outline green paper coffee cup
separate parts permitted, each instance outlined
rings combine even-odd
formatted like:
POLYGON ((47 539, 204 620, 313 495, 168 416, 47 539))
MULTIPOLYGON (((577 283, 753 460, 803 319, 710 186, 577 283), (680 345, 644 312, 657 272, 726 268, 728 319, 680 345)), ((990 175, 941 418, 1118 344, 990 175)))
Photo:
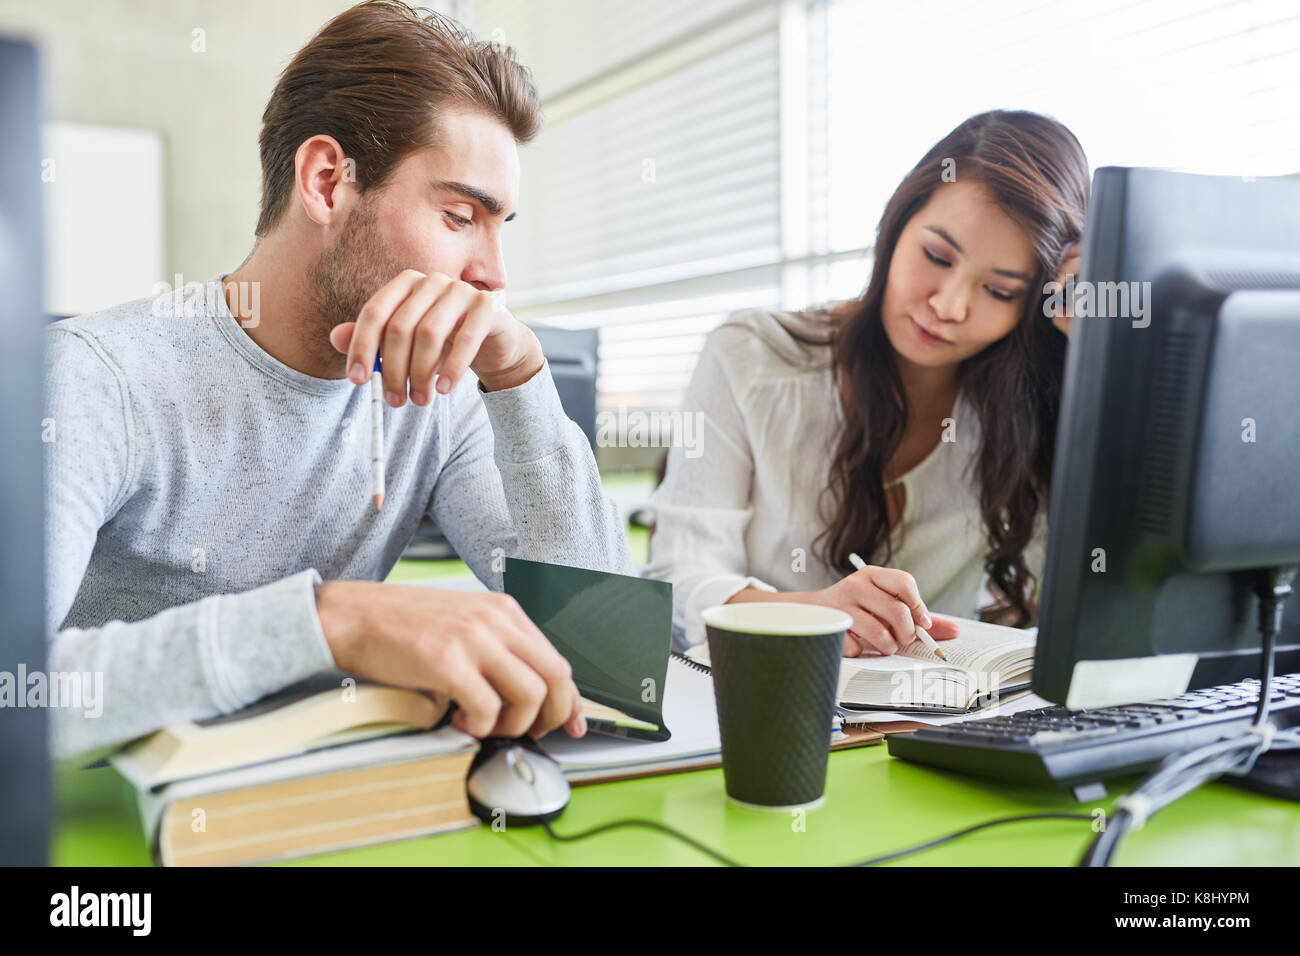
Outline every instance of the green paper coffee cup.
POLYGON ((848 614, 826 606, 783 602, 747 602, 706 608, 702 613, 706 628, 719 724, 726 793, 734 802, 762 809, 785 810, 818 805, 824 799, 825 779, 844 637, 852 622, 848 614))

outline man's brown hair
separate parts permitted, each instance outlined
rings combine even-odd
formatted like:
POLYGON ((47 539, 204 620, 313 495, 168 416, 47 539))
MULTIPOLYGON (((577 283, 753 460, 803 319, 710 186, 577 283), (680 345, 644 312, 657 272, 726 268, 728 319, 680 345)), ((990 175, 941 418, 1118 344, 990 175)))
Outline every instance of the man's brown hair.
POLYGON ((398 163, 412 152, 438 144, 438 118, 447 110, 471 109, 501 120, 520 144, 531 140, 542 123, 538 96, 527 69, 516 61, 512 48, 479 40, 452 20, 426 10, 419 11, 398 0, 367 0, 332 19, 299 51, 281 75, 267 105, 259 139, 264 191, 255 235, 262 237, 281 218, 293 192, 296 151, 304 141, 317 134, 331 135, 355 163, 356 180, 363 192, 383 185, 398 163))

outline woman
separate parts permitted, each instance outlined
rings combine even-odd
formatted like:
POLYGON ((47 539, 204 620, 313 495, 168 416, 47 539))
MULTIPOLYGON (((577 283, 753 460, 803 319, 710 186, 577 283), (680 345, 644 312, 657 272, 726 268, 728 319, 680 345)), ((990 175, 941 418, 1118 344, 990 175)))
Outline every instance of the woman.
POLYGON ((734 314, 708 337, 686 397, 685 413, 699 413, 703 427, 694 458, 672 447, 665 479, 652 500, 658 516, 647 574, 674 584, 674 635, 677 648, 705 640, 700 611, 711 605, 743 601, 796 601, 840 607, 854 618, 843 653, 894 652, 912 641, 918 624, 940 639, 956 637, 956 623, 929 617, 929 610, 1026 626, 1036 616, 1036 584, 1041 575, 1046 507, 1066 343, 1066 319, 1045 314, 1044 284, 1074 270, 1090 181, 1086 158, 1076 138, 1059 122, 1030 112, 994 111, 969 118, 933 147, 901 182, 879 222, 871 280, 861 299, 800 312, 749 310, 734 314), (869 563, 856 571, 849 556, 856 553, 869 563))

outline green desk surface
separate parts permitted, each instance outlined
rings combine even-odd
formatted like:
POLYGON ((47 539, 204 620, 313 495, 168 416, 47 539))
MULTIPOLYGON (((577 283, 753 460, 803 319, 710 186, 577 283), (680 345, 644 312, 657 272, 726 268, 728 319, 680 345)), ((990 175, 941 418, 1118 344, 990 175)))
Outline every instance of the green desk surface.
MULTIPOLYGON (((1079 805, 1066 793, 1000 784, 925 768, 889 758, 883 744, 830 754, 826 803, 797 820, 793 814, 743 809, 726 801, 721 769, 575 787, 570 805, 554 828, 564 835, 628 816, 666 823, 742 863, 754 865, 835 865, 890 852, 979 822, 1013 814, 1044 812, 1090 813, 1097 805, 1109 810, 1112 800, 1079 805)), ((1300 865, 1300 806, 1213 783, 1167 808, 1124 842, 1117 861, 1124 866, 1233 865, 1300 865)), ((512 828, 500 833, 482 825, 476 829, 294 860, 299 865, 417 866, 432 865, 695 865, 713 861, 670 837, 645 829, 621 829, 572 844, 556 844, 540 829, 512 828)), ((61 812, 52 859, 58 865, 149 865, 130 787, 110 769, 64 771, 55 778, 61 812)), ((994 828, 903 860, 893 865, 1074 865, 1093 835, 1086 821, 1035 821, 994 828)))
MULTIPOLYGON (((843 864, 916 844, 982 821, 1021 813, 1110 811, 1113 799, 1080 806, 1067 793, 1000 784, 892 760, 882 745, 830 754, 826 803, 797 820, 793 814, 751 810, 728 803, 721 769, 575 787, 570 805, 554 828, 563 835, 629 816, 668 824, 741 863, 759 865, 843 864)), ((1125 840, 1117 859, 1120 865, 1300 865, 1300 805, 1213 783, 1176 803, 1125 840)), ((486 827, 324 855, 293 862, 300 865, 694 865, 714 862, 671 837, 642 828, 617 830, 575 843, 555 844, 543 830, 516 828, 497 833, 486 827)), ((59 816, 51 860, 58 865, 146 865, 150 863, 130 787, 110 769, 60 771, 54 778, 59 816)), ((1093 834, 1086 821, 1035 821, 994 828, 900 861, 896 865, 1074 865, 1093 834)), ((460 561, 401 561, 387 580, 412 583, 467 574, 460 561)), ((646 562, 648 534, 636 528, 628 532, 633 559, 646 562)), ((1132 778, 1110 788, 1115 796, 1133 786, 1132 778)))

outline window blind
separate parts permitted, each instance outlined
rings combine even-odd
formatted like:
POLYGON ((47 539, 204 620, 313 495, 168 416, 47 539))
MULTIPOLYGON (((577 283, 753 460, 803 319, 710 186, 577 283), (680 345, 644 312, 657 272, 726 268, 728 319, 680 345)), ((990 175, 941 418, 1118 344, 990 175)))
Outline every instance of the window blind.
POLYGON ((586 0, 461 0, 477 33, 513 44, 537 78, 548 120, 536 142, 524 148, 519 220, 507 230, 508 306, 525 321, 601 329, 601 405, 668 408, 678 404, 705 335, 733 309, 756 305, 808 303, 857 295, 867 280, 875 228, 888 196, 923 152, 964 118, 988 108, 1027 108, 1056 116, 1079 136, 1092 165, 1150 165, 1204 173, 1265 176, 1300 172, 1300 13, 1294 0, 996 0, 962 3, 951 0, 657 0, 653 3, 586 0), (803 140, 806 175, 792 184, 790 146, 803 140))
MULTIPOLYGON (((779 7, 768 0, 600 4, 566 0, 525 4, 487 0, 474 4, 474 29, 482 37, 496 36, 514 45, 537 79, 547 120, 536 141, 522 148, 519 217, 506 231, 507 307, 527 322, 600 330, 598 401, 602 409, 673 409, 679 405, 705 337, 731 310, 779 300, 781 243, 779 7)), ((649 466, 662 451, 649 448, 640 463, 649 466)))
POLYGON ((1054 115, 1078 136, 1092 165, 1154 166, 1210 174, 1261 176, 1300 172, 1300 7, 1292 0, 1098 0, 1086 4, 1022 0, 961 4, 938 0, 916 0, 903 4, 858 0, 829 0, 813 5, 809 48, 812 95, 821 98, 820 142, 813 130, 814 248, 829 250, 859 246, 870 236, 892 190, 924 152, 964 118, 990 108, 1026 108, 1054 115))
POLYGON ((777 73, 775 36, 767 32, 546 127, 535 143, 523 148, 519 219, 506 234, 511 306, 582 298, 618 289, 656 285, 698 275, 744 268, 774 260, 779 254, 779 219, 777 73))

